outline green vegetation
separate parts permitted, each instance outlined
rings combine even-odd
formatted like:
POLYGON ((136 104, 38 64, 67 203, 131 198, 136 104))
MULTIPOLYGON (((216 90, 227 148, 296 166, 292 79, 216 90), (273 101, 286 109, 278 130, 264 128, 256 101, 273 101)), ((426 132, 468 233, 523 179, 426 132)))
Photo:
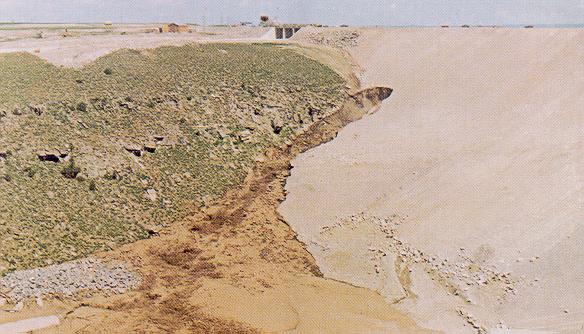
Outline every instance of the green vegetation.
POLYGON ((0 54, 0 153, 0 189, 0 271, 34 267, 68 260, 149 236, 148 228, 167 225, 184 216, 191 210, 240 182, 254 162, 255 157, 267 147, 280 143, 297 131, 341 105, 344 95, 344 81, 328 67, 281 46, 262 44, 207 44, 179 47, 164 47, 147 51, 122 50, 101 58, 81 69, 59 68, 29 54, 0 54))
MULTIPOLYGON (((62 169, 61 173, 65 178, 74 179, 78 176, 81 171, 81 169, 77 166, 75 164, 73 159, 71 159, 67 165, 62 169)), ((29 176, 30 178, 30 173, 29 176)))

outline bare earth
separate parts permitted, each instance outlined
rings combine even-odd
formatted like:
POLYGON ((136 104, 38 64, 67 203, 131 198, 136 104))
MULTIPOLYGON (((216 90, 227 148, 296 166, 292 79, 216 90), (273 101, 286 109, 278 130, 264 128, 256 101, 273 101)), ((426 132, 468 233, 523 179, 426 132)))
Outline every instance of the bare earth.
POLYGON ((490 332, 495 333, 581 333, 584 329, 584 261, 584 203, 584 31, 578 29, 363 29, 358 45, 350 50, 362 70, 361 79, 365 85, 383 84, 395 90, 378 112, 344 128, 335 140, 309 151, 294 160, 292 174, 287 183, 288 197, 279 210, 305 243, 326 276, 375 289, 425 327, 452 333, 490 332))
MULTIPOLYGON (((137 49, 152 48, 164 45, 173 45, 178 46, 194 42, 231 41, 235 42, 240 41, 266 40, 272 38, 273 30, 269 28, 253 27, 197 27, 190 33, 171 34, 145 33, 146 30, 155 30, 157 26, 134 26, 118 28, 110 33, 92 34, 83 30, 65 38, 52 32, 46 34, 46 39, 29 38, 30 32, 14 31, 8 31, 13 38, 3 42, 0 39, 0 52, 19 52, 24 51, 36 54, 54 64, 72 67, 80 67, 94 60, 99 57, 118 49, 127 48, 137 49)), ((0 29, 0 36, 4 33, 0 29)))
MULTIPOLYGON (((393 307, 378 292, 322 277, 311 256, 276 210, 285 195, 284 186, 290 159, 300 152, 333 138, 341 127, 372 107, 366 100, 364 106, 355 111, 355 106, 326 118, 285 146, 268 152, 265 160, 261 160, 239 189, 234 189, 216 202, 162 231, 159 236, 123 246, 116 250, 95 255, 98 259, 125 263, 141 276, 141 285, 133 292, 112 296, 104 295, 46 300, 38 298, 19 305, 0 305, 0 326, 9 333, 32 329, 36 333, 242 333, 269 332, 310 333, 431 333, 419 327, 407 316, 393 307)), ((29 39, 0 43, 0 52, 33 51, 40 48, 40 56, 54 63, 69 66, 80 66, 116 48, 128 47, 137 48, 208 40, 188 35, 163 35, 138 33, 131 35, 80 36, 71 38, 29 39)), ((330 64, 348 80, 353 91, 358 88, 353 79, 351 62, 341 53, 332 49, 306 48, 298 47, 298 51, 330 64)), ((209 39, 247 41, 265 38, 266 30, 260 29, 253 33, 227 31, 209 39)))
MULTIPOLYGON (((362 86, 388 86, 395 90, 377 112, 345 127, 334 140, 304 153, 293 161, 292 176, 287 179, 287 162, 296 152, 332 138, 339 127, 328 128, 321 139, 316 131, 307 141, 292 143, 293 151, 277 152, 258 167, 240 190, 235 190, 209 209, 198 212, 154 238, 129 245, 97 257, 130 263, 144 279, 144 284, 134 292, 110 298, 100 297, 46 301, 40 306, 30 301, 21 312, 0 312, 0 324, 36 317, 57 315, 61 325, 47 329, 46 333, 185 332, 422 333, 421 327, 452 333, 581 333, 584 329, 583 241, 584 149, 584 31, 567 29, 358 29, 358 39, 340 39, 361 69, 362 86), (275 208, 285 195, 283 185, 286 179, 287 196, 277 213, 275 208)), ((210 41, 250 41, 268 39, 271 31, 257 28, 218 29, 176 35, 143 33, 143 27, 132 27, 125 36, 117 33, 62 38, 55 34, 36 40, 27 32, 0 42, 0 52, 28 51, 63 66, 81 66, 115 49, 151 47, 210 41)), ((304 48, 304 52, 334 65, 348 78, 352 67, 336 52, 304 48)), ((340 40, 338 32, 325 42, 340 40)))

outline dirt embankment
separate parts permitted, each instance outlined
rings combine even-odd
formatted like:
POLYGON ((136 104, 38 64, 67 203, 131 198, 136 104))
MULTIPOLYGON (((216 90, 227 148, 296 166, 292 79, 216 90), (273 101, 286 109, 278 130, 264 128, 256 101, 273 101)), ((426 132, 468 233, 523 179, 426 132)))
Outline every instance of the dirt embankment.
POLYGON ((335 140, 295 158, 293 172, 287 183, 288 195, 281 212, 303 241, 316 237, 323 256, 313 253, 324 275, 372 288, 399 302, 394 305, 412 316, 421 325, 451 333, 473 333, 505 329, 575 333, 582 333, 584 308, 581 297, 584 293, 581 277, 584 239, 582 200, 584 192, 584 139, 582 132, 584 106, 582 60, 584 52, 584 31, 580 29, 522 29, 500 28, 449 29, 437 28, 371 29, 361 29, 359 45, 349 50, 363 70, 361 78, 364 83, 391 85, 395 92, 376 114, 346 127, 335 140), (386 272, 393 272, 395 286, 409 291, 389 288, 386 272), (392 252, 404 262, 397 270, 394 262, 387 260, 392 252), (410 279, 402 279, 403 268, 410 279))
MULTIPOLYGON (((200 333, 221 332, 242 333, 261 332, 336 333, 357 331, 415 333, 423 332, 410 320, 387 304, 383 297, 372 291, 323 278, 312 257, 276 210, 285 195, 284 185, 290 169, 290 160, 300 153, 334 138, 340 128, 375 109, 393 91, 385 87, 374 87, 351 95, 339 111, 317 122, 283 146, 267 151, 240 187, 229 192, 220 200, 204 209, 195 212, 185 220, 161 232, 159 236, 124 246, 113 252, 102 254, 107 259, 122 260, 133 265, 143 277, 143 285, 135 292, 110 298, 91 298, 77 303, 53 302, 43 312, 60 313, 62 322, 60 326, 44 331, 48 333, 84 333, 169 332, 200 333)), ((29 316, 40 312, 29 311, 29 316)))

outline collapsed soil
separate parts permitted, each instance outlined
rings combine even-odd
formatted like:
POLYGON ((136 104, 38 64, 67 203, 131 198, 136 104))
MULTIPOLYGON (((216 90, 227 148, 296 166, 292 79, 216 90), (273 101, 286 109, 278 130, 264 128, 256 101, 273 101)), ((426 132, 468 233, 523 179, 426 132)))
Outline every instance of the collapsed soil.
POLYGON ((371 332, 424 333, 415 324, 389 306, 379 294, 323 278, 310 255, 296 238, 295 234, 277 213, 276 208, 284 198, 284 184, 289 172, 291 158, 305 150, 335 137, 338 129, 363 115, 391 93, 388 88, 376 88, 353 96, 342 109, 318 122, 284 145, 267 151, 264 158, 260 160, 240 188, 231 190, 220 200, 194 213, 184 220, 162 231, 160 236, 123 246, 116 251, 102 254, 105 258, 125 261, 133 265, 143 278, 140 288, 131 293, 107 299, 99 298, 86 299, 77 304, 60 304, 55 307, 63 314, 61 326, 43 331, 45 333, 122 333, 126 332, 147 333, 155 332, 196 333, 307 332, 355 332, 366 328, 371 332))
MULTIPOLYGON (((261 331, 280 332, 349 332, 366 328, 376 331, 420 332, 412 321, 390 307, 378 293, 322 278, 312 258, 275 210, 284 196, 283 183, 289 172, 289 159, 301 151, 333 138, 339 128, 371 109, 379 97, 389 95, 388 89, 375 89, 348 99, 352 107, 339 110, 338 106, 345 98, 343 76, 354 88, 355 82, 350 73, 352 66, 335 51, 292 47, 293 50, 342 68, 338 75, 317 62, 271 45, 256 46, 210 45, 202 50, 220 58, 233 53, 245 56, 234 61, 247 62, 270 52, 288 78, 281 87, 297 87, 280 93, 272 106, 262 104, 263 96, 256 96, 262 111, 251 120, 256 126, 251 137, 257 154, 269 147, 280 146, 265 155, 249 154, 248 169, 242 169, 247 178, 239 189, 233 189, 216 202, 211 195, 201 200, 199 187, 172 183, 167 194, 141 179, 135 194, 137 198, 158 204, 178 190, 195 191, 195 196, 176 195, 188 200, 194 212, 185 210, 186 216, 167 227, 148 226, 154 237, 122 246, 113 251, 96 254, 105 261, 120 260, 132 265, 142 278, 140 287, 132 293, 111 297, 78 296, 74 299, 45 300, 42 307, 34 306, 31 300, 20 313, 2 313, 2 322, 49 314, 59 314, 61 326, 39 331, 45 333, 149 333, 153 332, 244 333, 261 331), (266 115, 278 114, 282 119, 265 118, 264 107, 271 110, 266 115), (322 102, 322 113, 310 109, 322 102), (308 116, 292 111, 309 110, 308 116), (329 111, 338 112, 320 121, 329 111), (312 87, 307 82, 316 79, 312 87)), ((38 176, 49 177, 84 191, 103 191, 109 182, 124 182, 130 178, 132 169, 123 177, 105 167, 105 176, 98 159, 85 159, 77 147, 33 147, 14 150, 18 143, 11 142, 2 159, 3 167, 17 173, 0 182, 25 184, 38 176), (41 166, 41 170, 13 168, 18 159, 41 166), (57 156, 57 161, 40 161, 39 154, 57 156), (69 173, 83 175, 75 180, 65 178, 69 173)), ((160 160, 152 160, 160 153, 176 144, 197 145, 181 141, 181 117, 194 122, 180 112, 194 109, 187 95, 179 99, 163 99, 161 116, 180 120, 166 135, 148 131, 136 140, 114 140, 111 146, 100 141, 116 159, 142 168, 160 160), (168 147, 162 143, 169 138, 168 147)), ((80 120, 75 136, 97 124, 102 127, 108 121, 96 122, 93 103, 85 103, 85 94, 75 96, 68 104, 75 107, 54 110, 54 105, 11 100, 12 105, 4 106, 6 113, 2 126, 17 131, 13 123, 26 118, 28 126, 40 117, 50 129, 53 115, 69 117, 72 124, 80 120)), ((116 111, 108 117, 120 113, 131 122, 127 132, 135 134, 150 125, 148 96, 159 96, 159 90, 178 89, 172 76, 161 86, 142 85, 149 93, 142 102, 138 99, 127 100, 124 93, 114 104, 116 111)), ((238 136, 211 122, 208 131, 199 132, 220 150, 242 146, 238 136)), ((207 160, 205 155, 195 156, 214 166, 226 166, 231 154, 219 155, 214 151, 215 159, 207 160)), ((107 80, 116 75, 116 66, 95 68, 95 77, 107 80)), ((122 51, 111 56, 143 57, 152 51, 122 51)), ((48 213, 80 203, 68 202, 61 206, 43 205, 48 213)), ((214 116, 221 121, 240 114, 219 109, 226 113, 214 116)), ((65 126, 59 123, 51 139, 58 141, 65 126)), ((171 54, 186 49, 164 48, 153 52, 171 54)), ((213 174, 199 176, 205 182, 219 182, 213 174)), ((35 246, 37 241, 20 239, 21 247, 35 246)), ((249 73, 267 74, 254 64, 249 73)), ((46 263, 34 256, 28 265, 46 263)), ((133 82, 145 80, 130 75, 126 78, 133 82)), ((37 60, 21 54, 21 61, 37 60)), ((68 253, 64 247, 66 256, 79 256, 80 252, 68 253)), ((278 92, 278 88, 269 86, 268 93, 278 92)), ((21 135, 42 134, 43 129, 21 135)), ((185 159, 171 162, 180 167, 185 159)), ((24 82, 40 83, 38 77, 24 82)), ((52 190, 47 195, 53 200, 56 192, 52 190)), ((95 213, 90 211, 84 217, 94 218, 95 213)), ((45 87, 49 87, 50 77, 45 77, 45 87)), ((41 65, 53 72, 49 64, 41 65)), ((225 183, 223 190, 234 184, 225 183)), ((163 223, 157 215, 155 223, 163 223)), ((164 62, 176 60, 165 58, 164 62)))

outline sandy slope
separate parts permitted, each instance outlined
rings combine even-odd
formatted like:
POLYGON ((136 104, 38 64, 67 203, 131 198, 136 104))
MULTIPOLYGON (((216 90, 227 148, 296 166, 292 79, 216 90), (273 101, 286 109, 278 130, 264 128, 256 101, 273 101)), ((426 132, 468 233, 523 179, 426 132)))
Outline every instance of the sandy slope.
POLYGON ((366 30, 352 53, 363 69, 362 78, 365 85, 384 84, 395 89, 392 97, 385 101, 380 111, 343 129, 335 140, 310 151, 297 158, 287 185, 288 195, 280 210, 284 217, 309 245, 325 275, 377 289, 414 317, 420 324, 452 333, 477 331, 500 327, 580 333, 584 330, 584 247, 584 31, 540 29, 406 29, 366 30), (390 242, 374 239, 381 233, 375 224, 354 222, 350 227, 340 219, 360 212, 390 220, 394 231, 385 236, 390 242), (369 253, 384 250, 391 261, 380 261, 369 253), (324 233, 320 228, 337 224, 333 231, 324 233))

